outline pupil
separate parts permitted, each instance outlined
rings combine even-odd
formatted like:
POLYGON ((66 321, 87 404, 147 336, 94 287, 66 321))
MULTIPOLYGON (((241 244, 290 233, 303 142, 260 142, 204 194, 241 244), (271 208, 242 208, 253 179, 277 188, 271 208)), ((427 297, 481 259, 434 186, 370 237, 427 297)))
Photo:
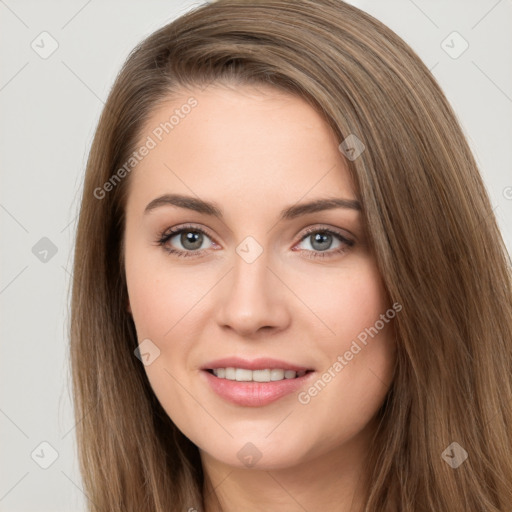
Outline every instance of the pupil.
POLYGON ((181 242, 185 248, 187 248, 191 250, 195 250, 199 248, 202 244, 202 233, 194 232, 190 232, 183 232, 181 238, 181 242))
POLYGON ((332 236, 333 235, 325 234, 318 233, 314 235, 314 240, 312 245, 315 249, 322 250, 329 248, 332 236), (317 243, 323 244, 325 245, 320 245, 320 247, 315 247, 316 242, 317 243), (328 242, 327 244, 324 242, 328 242))

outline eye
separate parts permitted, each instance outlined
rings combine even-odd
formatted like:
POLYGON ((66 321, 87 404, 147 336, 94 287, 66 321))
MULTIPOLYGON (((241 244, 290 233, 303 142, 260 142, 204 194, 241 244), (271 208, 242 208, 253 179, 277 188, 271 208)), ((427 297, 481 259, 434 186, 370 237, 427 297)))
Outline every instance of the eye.
POLYGON ((323 258, 332 257, 348 251, 352 247, 356 244, 354 241, 346 237, 340 233, 328 228, 310 228, 302 238, 300 242, 308 241, 312 250, 306 249, 306 257, 313 259, 318 258, 323 258), (338 240, 338 246, 331 250, 334 241, 338 240))
POLYGON ((173 254, 179 257, 194 257, 203 253, 207 249, 202 248, 205 238, 210 238, 208 234, 202 229, 194 226, 181 226, 183 227, 167 229, 164 233, 162 233, 157 241, 157 244, 162 246, 168 253, 173 254), (172 247, 176 243, 181 244, 182 249, 176 249, 172 247), (172 239, 176 239, 174 243, 172 239))

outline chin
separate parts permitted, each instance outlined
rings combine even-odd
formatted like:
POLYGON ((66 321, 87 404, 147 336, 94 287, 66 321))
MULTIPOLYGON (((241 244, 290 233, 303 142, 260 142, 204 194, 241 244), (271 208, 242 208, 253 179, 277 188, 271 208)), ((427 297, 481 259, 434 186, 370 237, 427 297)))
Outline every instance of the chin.
POLYGON ((245 435, 243 440, 228 440, 225 445, 206 446, 206 449, 202 448, 200 449, 210 457, 229 466, 240 469, 263 470, 273 470, 284 469, 292 467, 302 463, 306 456, 304 442, 300 440, 283 445, 283 439, 277 437, 271 441, 262 436, 260 440, 245 435))

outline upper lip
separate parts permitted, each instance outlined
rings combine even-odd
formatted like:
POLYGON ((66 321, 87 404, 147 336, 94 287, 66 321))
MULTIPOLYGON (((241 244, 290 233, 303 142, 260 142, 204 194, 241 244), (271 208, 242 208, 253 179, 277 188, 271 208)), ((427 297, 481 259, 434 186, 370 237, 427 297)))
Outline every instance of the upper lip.
POLYGON ((220 368, 228 368, 230 367, 247 369, 251 370, 274 369, 293 370, 295 371, 312 370, 312 368, 267 357, 263 357, 251 360, 248 360, 237 357, 228 357, 226 358, 218 359, 205 364, 200 368, 203 370, 210 370, 220 368))

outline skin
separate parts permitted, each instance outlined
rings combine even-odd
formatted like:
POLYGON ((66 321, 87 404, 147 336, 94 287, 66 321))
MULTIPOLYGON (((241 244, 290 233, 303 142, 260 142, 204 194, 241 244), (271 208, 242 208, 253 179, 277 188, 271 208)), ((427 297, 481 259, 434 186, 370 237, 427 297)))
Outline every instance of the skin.
MULTIPOLYGON (((347 351, 356 337, 391 307, 364 232, 361 212, 341 207, 307 214, 291 220, 278 221, 279 212, 287 206, 327 197, 358 199, 338 142, 326 123, 303 99, 266 87, 213 85, 203 91, 191 88, 157 107, 146 124, 141 141, 192 95, 199 103, 139 164, 131 174, 126 208, 125 259, 129 304, 140 342, 148 338, 161 352, 145 369, 152 388, 171 419, 200 450, 204 471, 225 511, 313 510, 360 511, 362 495, 368 484, 362 467, 376 426, 375 416, 391 384, 396 352, 392 321, 386 324, 308 404, 300 403, 295 392, 263 407, 245 407, 227 402, 206 386, 199 367, 214 359, 233 355, 249 359, 268 356, 316 369, 315 381, 347 351), (164 230, 188 223, 206 230, 199 257, 181 258, 167 252, 157 241, 164 230), (147 204, 164 193, 178 193, 217 203, 224 213, 224 220, 168 204, 144 213, 147 204), (309 227, 330 228, 356 243, 337 255, 334 251, 345 244, 335 237, 321 246, 303 232, 309 227), (264 251, 250 264, 234 251, 247 236, 253 237, 264 251), (262 456, 253 467, 249 467, 236 455, 250 441, 262 456), (311 259, 307 255, 331 252, 331 257, 311 259)), ((193 253, 193 247, 176 234, 166 246, 193 253)), ((205 499, 207 512, 216 510, 212 492, 205 499)))

